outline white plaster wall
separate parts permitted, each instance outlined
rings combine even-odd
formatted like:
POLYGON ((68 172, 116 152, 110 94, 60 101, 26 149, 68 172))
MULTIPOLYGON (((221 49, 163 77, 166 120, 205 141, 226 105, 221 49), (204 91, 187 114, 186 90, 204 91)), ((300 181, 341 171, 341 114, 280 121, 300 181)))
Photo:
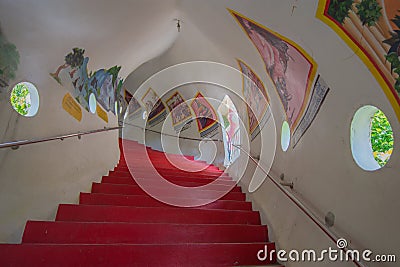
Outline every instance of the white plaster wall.
MULTIPOLYGON (((400 204, 397 199, 400 182, 398 176, 400 159, 397 140, 400 127, 393 109, 379 85, 368 69, 346 44, 327 25, 315 18, 317 1, 242 1, 198 1, 189 0, 181 2, 182 19, 184 23, 175 45, 161 57, 143 65, 128 77, 126 85, 133 91, 152 74, 168 66, 183 62, 195 60, 209 60, 223 63, 237 68, 236 57, 244 60, 262 79, 268 91, 276 125, 276 153, 271 173, 278 178, 281 173, 285 173, 285 180, 294 182, 294 193, 306 203, 322 219, 329 210, 335 214, 336 220, 333 230, 350 242, 351 246, 361 249, 369 249, 377 253, 396 254, 400 256, 399 242, 400 236, 397 226, 400 204), (318 71, 331 89, 315 120, 295 149, 289 148, 287 152, 283 152, 280 147, 280 129, 285 116, 278 97, 270 80, 267 76, 262 60, 256 49, 226 8, 231 8, 278 32, 299 44, 318 62, 318 71), (367 104, 375 105, 385 113, 391 123, 395 137, 395 146, 390 162, 383 168, 374 172, 366 172, 359 168, 352 158, 350 147, 350 126, 352 117, 357 109, 367 104), (297 5, 293 13, 293 5, 297 5)), ((280 248, 289 250, 293 248, 313 248, 321 250, 330 246, 335 247, 319 229, 269 182, 264 182, 256 192, 248 194, 248 198, 252 200, 255 208, 261 210, 263 221, 269 225, 274 240, 280 248)), ((261 161, 265 163, 274 129, 266 128, 261 136, 255 139, 251 145, 251 153, 256 156, 261 151, 261 161)), ((313 264, 309 263, 286 263, 285 266, 351 266, 351 264, 326 262, 313 264)), ((253 172, 254 166, 248 166, 243 184, 246 189, 253 172)), ((230 173, 234 176, 244 166, 230 167, 230 173)), ((369 266, 396 266, 396 264, 369 263, 369 266)), ((241 86, 240 82, 230 88, 240 94, 241 86)), ((237 108, 243 117, 244 109, 237 108)), ((229 84, 235 82, 226 80, 229 84)))
MULTIPOLYGON (((0 149, 0 200, 2 204, 0 208, 0 242, 20 242, 26 220, 53 220, 59 203, 78 203, 79 191, 90 191, 92 181, 99 181, 102 175, 106 175, 115 166, 119 159, 118 136, 118 129, 111 132, 83 136, 80 140, 76 138, 66 139, 62 141, 53 141, 22 146, 17 151, 10 148, 0 149)), ((0 121, 2 125, 0 139, 3 142, 49 137, 115 126, 118 124, 116 118, 112 113, 108 113, 109 123, 104 122, 96 115, 83 110, 82 122, 78 122, 61 108, 61 102, 66 91, 50 78, 44 83, 36 83, 40 97, 39 111, 36 116, 29 118, 20 115, 14 111, 9 101, 9 91, 0 93, 0 121)), ((21 73, 17 79, 27 80, 21 73)))

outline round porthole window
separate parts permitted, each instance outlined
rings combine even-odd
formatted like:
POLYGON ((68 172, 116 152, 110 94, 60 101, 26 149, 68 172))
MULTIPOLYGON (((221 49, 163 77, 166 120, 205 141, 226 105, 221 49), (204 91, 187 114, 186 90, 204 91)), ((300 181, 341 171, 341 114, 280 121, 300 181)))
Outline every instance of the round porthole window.
POLYGON ((290 143, 290 128, 288 123, 286 122, 288 121, 284 121, 282 125, 281 134, 281 147, 283 151, 287 151, 288 148, 290 143))
POLYGON ((383 112, 374 106, 367 105, 358 109, 353 118, 351 125, 351 130, 350 137, 352 154, 355 161, 362 169, 369 171, 373 171, 381 168, 388 162, 393 151, 394 140, 392 128, 387 118, 383 112))
POLYGON ((95 95, 92 92, 89 97, 89 111, 94 114, 96 113, 96 107, 97 103, 95 95))
POLYGON ((36 88, 32 83, 26 82, 20 82, 14 86, 11 92, 10 100, 11 104, 15 111, 22 115, 27 117, 31 117, 37 114, 39 106, 39 96, 38 92, 36 88))

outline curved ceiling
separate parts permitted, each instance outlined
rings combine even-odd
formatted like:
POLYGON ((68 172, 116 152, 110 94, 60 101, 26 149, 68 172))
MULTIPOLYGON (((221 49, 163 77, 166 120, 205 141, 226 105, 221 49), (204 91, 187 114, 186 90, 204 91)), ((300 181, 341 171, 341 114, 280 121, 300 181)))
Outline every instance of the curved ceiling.
POLYGON ((173 42, 177 35, 176 23, 174 19, 178 17, 177 0, 131 0, 115 1, 101 0, 97 1, 81 0, 64 1, 60 0, 1 0, 0 5, 0 21, 1 29, 9 41, 16 45, 20 54, 20 65, 19 70, 20 78, 34 80, 38 83, 43 79, 42 75, 53 71, 59 65, 63 63, 63 57, 74 47, 80 47, 86 49, 85 54, 90 57, 90 69, 106 68, 115 65, 123 65, 120 75, 124 77, 142 63, 156 56, 166 50, 173 42))

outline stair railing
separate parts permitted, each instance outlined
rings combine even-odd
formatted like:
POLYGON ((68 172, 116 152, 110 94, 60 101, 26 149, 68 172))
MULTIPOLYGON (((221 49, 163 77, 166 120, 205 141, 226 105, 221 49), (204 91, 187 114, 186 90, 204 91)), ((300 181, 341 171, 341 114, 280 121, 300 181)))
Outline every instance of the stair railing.
MULTIPOLYGON (((284 187, 289 187, 293 190, 293 183, 278 182, 274 177, 272 177, 254 157, 250 155, 250 153, 244 149, 239 145, 232 144, 233 146, 238 148, 248 156, 260 169, 273 184, 287 197, 313 222, 317 225, 319 229, 323 231, 329 238, 331 240, 336 244, 338 244, 338 242, 341 238, 339 237, 328 228, 310 208, 309 208, 291 192, 284 187)), ((368 267, 363 262, 355 258, 351 260, 356 266, 361 267, 368 267)), ((345 252, 349 250, 355 250, 348 245, 341 249, 345 252)))
POLYGON ((85 135, 89 135, 102 132, 106 132, 114 130, 120 129, 123 127, 120 126, 116 127, 105 127, 101 129, 91 130, 82 132, 78 132, 74 133, 50 137, 37 139, 24 140, 7 142, 3 143, 0 144, 0 149, 3 148, 7 148, 11 147, 14 150, 19 148, 20 146, 51 141, 56 140, 61 140, 61 141, 68 138, 78 137, 78 139, 81 139, 81 136, 85 135))

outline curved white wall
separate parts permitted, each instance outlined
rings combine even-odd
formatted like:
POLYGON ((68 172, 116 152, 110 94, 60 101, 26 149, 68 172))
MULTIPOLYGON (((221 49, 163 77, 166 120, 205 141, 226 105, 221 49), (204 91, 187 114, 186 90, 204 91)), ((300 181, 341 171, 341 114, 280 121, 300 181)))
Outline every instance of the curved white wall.
MULTIPOLYGON (((27 220, 32 219, 41 220, 54 219, 58 203, 77 203, 80 191, 90 191, 91 182, 100 180, 101 176, 107 174, 108 170, 113 169, 119 159, 118 136, 118 131, 82 136, 81 140, 74 138, 22 146, 17 151, 10 148, 0 149, 0 202, 0 213, 2 217, 0 224, 0 242, 20 242, 23 229, 27 220)), ((38 114, 30 118, 19 115, 12 107, 9 101, 9 92, 1 92, 0 97, 0 122, 5 127, 1 127, 0 142, 45 138, 59 135, 117 126, 117 121, 111 111, 108 115, 110 122, 106 123, 95 114, 91 114, 83 109, 83 116, 80 123, 72 117, 60 106, 66 91, 49 77, 47 83, 36 83, 40 96, 40 105, 38 114)))
MULTIPOLYGON (((318 1, 252 1, 251 3, 242 1, 187 1, 181 2, 182 18, 185 22, 175 44, 163 55, 141 66, 127 78, 125 85, 128 90, 134 91, 152 74, 166 67, 179 63, 196 60, 208 60, 222 63, 238 68, 235 58, 239 58, 251 66, 264 82, 271 100, 276 128, 266 126, 261 137, 256 138, 251 144, 251 152, 256 155, 261 152, 261 163, 265 163, 267 151, 271 149, 267 145, 276 129, 276 153, 271 173, 278 178, 280 174, 284 173, 286 181, 294 181, 294 193, 307 204, 323 219, 325 214, 330 211, 335 214, 336 221, 332 230, 348 240, 352 246, 361 249, 370 249, 376 253, 399 254, 398 242, 400 238, 396 223, 400 217, 396 212, 400 207, 397 197, 400 184, 398 177, 400 159, 397 140, 400 127, 393 109, 381 88, 366 66, 340 38, 335 32, 315 17, 318 1), (314 122, 294 149, 290 146, 286 153, 280 147, 280 127, 285 118, 281 104, 271 81, 267 76, 262 60, 256 49, 226 8, 235 10, 294 41, 310 54, 318 64, 318 72, 331 88, 314 122), (393 154, 386 167, 374 172, 367 172, 358 167, 352 158, 350 146, 350 126, 353 115, 358 108, 367 104, 372 104, 384 111, 392 125, 395 136, 395 145, 393 154), (293 13, 293 5, 297 5, 293 13)), ((297 208, 269 182, 265 181, 259 189, 248 196, 262 213, 263 221, 268 224, 279 247, 288 250, 295 248, 310 248, 323 249, 335 245, 297 208)), ((247 188, 255 167, 249 164, 242 185, 247 188)), ((241 95, 241 84, 240 81, 230 89, 241 95)), ((345 263, 324 263, 324 266, 353 266, 345 263)), ((243 167, 241 160, 231 168, 239 170, 243 167)), ((286 266, 306 266, 301 263, 287 263, 286 266)), ((238 108, 242 118, 245 109, 238 108)), ((388 263, 380 266, 395 266, 388 263)), ((225 94, 220 92, 221 101, 225 94)), ((255 176, 263 176, 257 171, 255 176)), ((321 262, 314 266, 322 266, 321 262)), ((379 266, 373 263, 369 266, 379 266)))

